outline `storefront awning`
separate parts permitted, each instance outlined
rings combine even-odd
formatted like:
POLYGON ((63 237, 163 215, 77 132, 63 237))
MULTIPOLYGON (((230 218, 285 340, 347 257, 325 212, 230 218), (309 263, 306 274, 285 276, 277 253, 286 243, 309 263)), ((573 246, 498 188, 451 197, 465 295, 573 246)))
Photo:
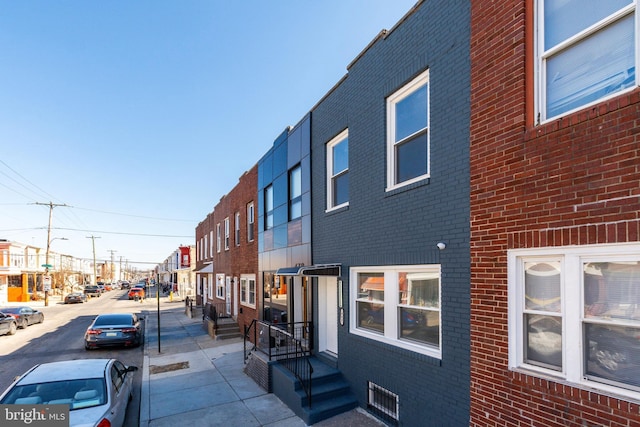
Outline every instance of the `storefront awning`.
POLYGON ((198 273, 213 273, 213 264, 208 264, 208 265, 197 271, 195 272, 198 273))
POLYGON ((293 276, 340 276, 341 272, 341 264, 320 264, 318 265, 302 266, 281 268, 277 270, 276 275, 293 276))

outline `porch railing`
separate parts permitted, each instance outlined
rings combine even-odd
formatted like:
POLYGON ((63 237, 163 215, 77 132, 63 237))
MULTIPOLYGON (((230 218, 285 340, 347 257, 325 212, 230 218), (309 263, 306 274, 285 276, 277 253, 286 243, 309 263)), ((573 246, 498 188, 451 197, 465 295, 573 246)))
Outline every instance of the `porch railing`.
POLYGON ((312 380, 313 368, 309 360, 311 347, 313 342, 313 322, 300 322, 276 324, 257 320, 253 320, 249 326, 245 327, 244 342, 244 357, 246 362, 250 351, 259 351, 267 355, 270 360, 277 360, 291 372, 299 380, 306 395, 310 408, 312 399, 312 380))
POLYGON ((226 305, 225 301, 220 303, 206 303, 203 309, 203 322, 206 318, 212 320, 216 328, 218 324, 218 319, 222 318, 226 318, 230 316, 226 312, 226 305))

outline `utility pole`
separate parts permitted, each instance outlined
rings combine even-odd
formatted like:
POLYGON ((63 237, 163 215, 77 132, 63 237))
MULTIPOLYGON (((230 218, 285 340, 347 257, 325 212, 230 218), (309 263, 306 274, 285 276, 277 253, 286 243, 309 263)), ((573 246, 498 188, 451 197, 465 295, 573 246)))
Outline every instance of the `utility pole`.
POLYGON ((94 269, 93 267, 94 273, 94 279, 93 284, 96 285, 97 283, 97 271, 96 262, 95 243, 95 239, 101 237, 97 237, 92 235, 93 236, 87 236, 87 238, 91 238, 92 239, 93 257, 93 263, 94 269))
POLYGON ((111 255, 110 274, 110 282, 113 282, 114 278, 114 253, 118 251, 115 250, 108 250, 108 253, 109 251, 111 255))
POLYGON ((42 205, 49 206, 49 213, 47 235, 47 241, 45 261, 45 275, 43 279, 43 285, 45 296, 45 306, 48 306, 48 295, 49 289, 51 285, 51 279, 49 276, 49 269, 51 266, 49 263, 49 255, 51 240, 51 235, 52 213, 54 207, 63 206, 68 206, 65 204, 54 204, 51 200, 48 204, 35 202, 36 205, 42 205), (46 279, 48 283, 44 283, 46 279))

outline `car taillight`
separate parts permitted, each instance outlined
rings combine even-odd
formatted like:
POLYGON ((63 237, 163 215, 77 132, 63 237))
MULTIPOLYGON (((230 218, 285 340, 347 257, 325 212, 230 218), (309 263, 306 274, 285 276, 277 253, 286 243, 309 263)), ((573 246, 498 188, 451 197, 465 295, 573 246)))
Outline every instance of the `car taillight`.
POLYGON ((97 424, 97 426, 95 427, 111 427, 111 423, 108 419, 104 418, 97 424))
POLYGON ((98 335, 102 333, 103 332, 99 329, 88 329, 87 332, 87 334, 92 335, 98 335))
POLYGON ((136 332, 136 328, 123 328, 122 331, 124 333, 134 333, 136 332))

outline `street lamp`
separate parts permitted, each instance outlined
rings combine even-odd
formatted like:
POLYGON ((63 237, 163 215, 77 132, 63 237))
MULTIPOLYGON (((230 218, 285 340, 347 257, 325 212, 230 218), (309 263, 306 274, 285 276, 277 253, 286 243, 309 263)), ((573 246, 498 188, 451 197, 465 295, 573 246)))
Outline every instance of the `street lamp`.
POLYGON ((49 229, 47 239, 47 244, 45 260, 45 280, 47 280, 50 282, 47 284, 43 283, 44 290, 45 296, 45 300, 44 302, 45 306, 48 306, 48 296, 49 288, 51 285, 49 274, 49 268, 52 266, 49 264, 49 260, 50 246, 52 241, 59 240, 69 240, 63 237, 58 237, 51 239, 50 236, 50 227, 49 229))

